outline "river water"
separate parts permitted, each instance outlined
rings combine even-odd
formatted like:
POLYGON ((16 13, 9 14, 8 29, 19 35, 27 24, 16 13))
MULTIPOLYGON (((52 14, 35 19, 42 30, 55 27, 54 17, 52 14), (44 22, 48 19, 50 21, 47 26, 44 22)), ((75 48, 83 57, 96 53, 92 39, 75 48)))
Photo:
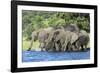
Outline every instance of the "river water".
POLYGON ((55 61, 68 60, 79 60, 86 59, 90 59, 90 50, 86 50, 88 51, 80 52, 49 52, 35 51, 23 51, 22 54, 22 62, 34 62, 47 61, 55 61))

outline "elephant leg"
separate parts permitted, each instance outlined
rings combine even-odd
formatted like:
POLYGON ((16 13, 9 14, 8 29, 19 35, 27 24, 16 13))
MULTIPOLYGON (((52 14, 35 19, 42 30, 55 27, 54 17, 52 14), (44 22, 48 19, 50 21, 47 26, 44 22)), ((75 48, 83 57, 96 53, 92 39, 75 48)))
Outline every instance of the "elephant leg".
POLYGON ((64 45, 62 47, 63 51, 66 51, 66 48, 68 44, 68 40, 65 40, 64 45))
POLYGON ((67 45, 67 50, 65 51, 71 51, 72 49, 72 44, 69 42, 67 45))
POLYGON ((66 44, 62 45, 62 46, 61 50, 64 51, 66 51, 66 44))
POLYGON ((72 46, 71 50, 74 51, 76 51, 76 49, 75 45, 72 45, 72 46))
POLYGON ((81 50, 83 51, 84 50, 84 46, 82 44, 81 46, 81 50))
POLYGON ((61 48, 61 51, 64 51, 64 43, 61 48))
POLYGON ((28 50, 26 51, 30 51, 32 47, 34 39, 32 39, 28 50))
POLYGON ((41 51, 46 51, 45 47, 46 49, 46 43, 42 42, 40 42, 40 46, 39 46, 41 49, 41 51))
POLYGON ((86 43, 84 46, 84 50, 87 50, 88 48, 86 43))
POLYGON ((75 51, 79 51, 80 50, 79 47, 80 49, 80 44, 77 43, 79 42, 76 42, 72 44, 72 50, 75 51))
POLYGON ((79 45, 78 47, 74 45, 73 46, 73 51, 79 51, 79 45))
POLYGON ((86 44, 85 46, 85 50, 89 49, 88 48, 86 44))
POLYGON ((56 42, 55 45, 56 51, 59 51, 59 46, 56 42))

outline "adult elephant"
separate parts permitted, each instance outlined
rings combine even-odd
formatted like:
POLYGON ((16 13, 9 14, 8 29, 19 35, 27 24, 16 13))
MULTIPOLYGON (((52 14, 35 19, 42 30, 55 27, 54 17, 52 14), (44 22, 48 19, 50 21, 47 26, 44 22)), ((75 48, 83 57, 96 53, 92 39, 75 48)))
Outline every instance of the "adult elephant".
MULTIPOLYGON (((79 38, 79 34, 80 30, 78 26, 76 25, 78 24, 71 24, 69 25, 68 25, 65 27, 64 28, 66 32, 66 35, 69 35, 70 38, 68 39, 70 39, 68 43, 67 44, 65 43, 67 45, 66 48, 67 51, 72 51, 72 50, 76 51, 78 49, 73 45, 78 38, 79 38)), ((67 39, 66 38, 66 40, 67 40, 67 39)))
POLYGON ((46 28, 39 32, 38 39, 40 43, 40 46, 39 46, 41 49, 41 51, 46 51, 46 47, 49 47, 47 46, 46 45, 47 42, 45 41, 47 40, 49 35, 53 30, 53 28, 51 27, 47 28, 46 28))
POLYGON ((71 44, 75 42, 78 38, 78 35, 75 33, 70 31, 66 31, 62 28, 63 29, 57 29, 51 33, 51 34, 48 38, 49 42, 53 41, 55 43, 53 43, 55 48, 53 48, 53 50, 58 51, 65 51, 70 49, 71 48, 71 44), (69 45, 70 42, 70 47, 69 45), (67 46, 68 46, 68 47, 67 48, 67 46))
POLYGON ((71 25, 67 25, 66 27, 59 29, 54 33, 56 33, 55 36, 56 34, 55 40, 56 42, 60 41, 61 47, 60 47, 58 43, 58 46, 56 43, 56 48, 59 47, 58 49, 61 48, 62 51, 67 51, 65 50, 71 51, 72 50, 76 50, 78 49, 74 47, 73 44, 79 37, 79 31, 80 31, 79 27, 75 24, 69 24, 71 25))
POLYGON ((31 37, 32 37, 30 45, 28 51, 30 51, 32 47, 34 41, 39 40, 40 45, 39 46, 43 52, 46 42, 45 44, 45 42, 48 37, 49 33, 54 29, 51 27, 48 28, 40 29, 36 31, 33 31, 31 37))
POLYGON ((60 45, 61 42, 62 44, 61 39, 62 38, 63 40, 63 37, 61 35, 61 31, 63 34, 62 35, 64 35, 64 30, 60 29, 56 28, 58 29, 53 30, 49 35, 48 39, 46 40, 46 44, 47 48, 46 46, 47 52, 48 50, 55 51, 60 51, 61 46, 60 45), (58 36, 59 36, 59 37, 58 38, 58 36))
MULTIPOLYGON (((77 49, 74 44, 79 38, 79 34, 75 33, 76 32, 67 31, 66 32, 69 36, 69 40, 67 44, 65 43, 67 46, 66 47, 66 51, 76 51, 77 49), (70 34, 69 35, 69 33, 70 33, 70 34)), ((66 38, 66 40, 67 40, 67 39, 66 38)))

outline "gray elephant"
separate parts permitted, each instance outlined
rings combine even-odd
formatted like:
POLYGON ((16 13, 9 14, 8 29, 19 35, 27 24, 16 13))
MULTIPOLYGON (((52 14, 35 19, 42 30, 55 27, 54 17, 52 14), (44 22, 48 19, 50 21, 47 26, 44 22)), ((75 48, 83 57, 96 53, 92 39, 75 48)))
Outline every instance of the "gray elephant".
POLYGON ((30 51, 32 47, 33 43, 33 41, 39 40, 40 46, 39 46, 43 52, 46 42, 45 44, 45 41, 48 37, 49 33, 54 29, 51 27, 48 28, 40 29, 36 31, 33 31, 31 36, 32 38, 28 51, 30 51))
POLYGON ((65 29, 62 31, 61 30, 59 34, 56 38, 57 42, 59 38, 62 48, 60 49, 63 51, 67 51, 76 50, 78 49, 74 48, 73 44, 79 37, 79 31, 80 31, 79 27, 75 24, 71 24, 69 25, 63 28, 65 29), (64 30, 65 30, 65 31, 64 32, 64 30))
POLYGON ((74 32, 78 34, 80 30, 78 26, 76 25, 78 24, 71 24, 69 25, 68 25, 64 27, 65 31, 69 31, 74 32))
POLYGON ((47 28, 41 31, 38 36, 38 39, 40 43, 40 46, 39 46, 41 49, 41 51, 46 51, 46 47, 49 47, 47 46, 46 45, 47 42, 45 41, 47 40, 49 35, 53 30, 53 28, 49 28, 51 27, 47 28))
POLYGON ((74 51, 78 49, 76 48, 75 47, 74 43, 75 43, 77 39, 78 41, 79 35, 77 33, 69 31, 66 31, 69 36, 69 40, 67 44, 65 43, 67 46, 66 47, 66 51, 70 51, 74 50, 74 51))
MULTIPOLYGON (((71 48, 72 47, 69 48, 68 44, 70 43, 71 44, 77 40, 78 39, 78 35, 76 33, 69 31, 65 31, 65 30, 61 28, 62 29, 57 29, 50 34, 49 39, 48 37, 49 42, 52 41, 53 41, 54 47, 56 48, 52 48, 56 51, 66 51, 66 50, 71 48), (67 48, 67 46, 68 46, 68 47, 67 48)), ((70 46, 71 46, 71 45, 70 44, 70 46)))
POLYGON ((60 40, 61 39, 56 36, 62 37, 58 34, 63 31, 60 30, 62 29, 56 28, 58 29, 53 30, 49 35, 48 39, 46 40, 46 44, 47 48, 46 46, 47 50, 58 51, 60 50, 60 43, 59 45, 60 41, 60 40), (58 39, 57 40, 57 38, 58 38, 58 39))
POLYGON ((88 33, 84 30, 81 30, 79 34, 79 38, 76 40, 74 44, 75 48, 78 48, 76 49, 80 51, 81 50, 85 50, 87 47, 87 45, 89 41, 89 37, 88 33))

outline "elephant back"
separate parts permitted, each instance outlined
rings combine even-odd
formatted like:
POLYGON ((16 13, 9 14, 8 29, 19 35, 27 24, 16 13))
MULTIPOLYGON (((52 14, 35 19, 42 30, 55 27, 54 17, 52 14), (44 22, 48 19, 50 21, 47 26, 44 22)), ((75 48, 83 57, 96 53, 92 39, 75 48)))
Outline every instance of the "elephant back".
POLYGON ((65 28, 65 31, 69 31, 77 33, 79 33, 80 29, 79 28, 76 24, 69 24, 71 25, 67 25, 65 28))

